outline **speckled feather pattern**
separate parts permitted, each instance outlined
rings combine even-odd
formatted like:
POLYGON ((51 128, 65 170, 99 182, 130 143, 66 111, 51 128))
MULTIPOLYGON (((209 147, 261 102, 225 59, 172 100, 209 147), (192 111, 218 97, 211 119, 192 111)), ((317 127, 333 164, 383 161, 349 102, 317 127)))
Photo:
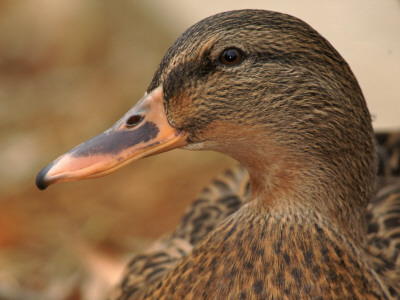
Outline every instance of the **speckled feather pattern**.
MULTIPOLYGON (((123 278, 113 291, 111 299, 140 299, 152 285, 161 281, 163 276, 170 270, 220 223, 246 203, 250 195, 249 177, 245 168, 239 165, 235 165, 219 175, 209 184, 203 190, 186 210, 181 221, 173 232, 157 240, 144 250, 136 254, 127 267, 123 278)), ((380 179, 375 197, 368 207, 367 218, 368 223, 367 236, 367 252, 376 272, 382 276, 393 296, 400 295, 399 283, 400 279, 400 264, 400 225, 393 223, 400 219, 400 181, 398 172, 400 165, 400 157, 398 153, 400 149, 400 135, 396 133, 381 133, 376 135, 377 139, 377 149, 379 160, 378 178, 380 179), (389 229, 386 224, 392 224, 389 229)), ((311 256, 311 252, 304 257, 308 260, 311 256)))
POLYGON ((267 214, 255 215, 253 210, 242 209, 231 216, 176 266, 154 289, 150 289, 144 298, 159 299, 173 295, 178 298, 193 298, 224 299, 222 298, 243 299, 256 297, 260 299, 284 298, 299 299, 322 297, 332 299, 354 298, 365 299, 370 295, 379 300, 385 293, 381 283, 365 261, 360 260, 362 253, 355 245, 344 239, 341 233, 329 228, 330 222, 326 224, 322 221, 309 223, 313 218, 305 219, 303 215, 293 216, 295 220, 286 217, 277 219, 267 214), (342 251, 344 246, 350 248, 351 252, 342 251), (290 226, 294 220, 297 225, 295 229, 290 226), (297 238, 293 239, 294 234, 297 238))
POLYGON ((209 185, 203 189, 193 202, 191 206, 187 208, 180 222, 174 231, 152 243, 149 247, 137 254, 131 261, 127 267, 123 278, 118 286, 111 294, 110 299, 137 299, 154 283, 159 281, 165 273, 169 271, 188 253, 213 230, 216 226, 241 207, 246 202, 250 195, 248 174, 242 166, 238 165, 225 171, 214 179, 209 185))

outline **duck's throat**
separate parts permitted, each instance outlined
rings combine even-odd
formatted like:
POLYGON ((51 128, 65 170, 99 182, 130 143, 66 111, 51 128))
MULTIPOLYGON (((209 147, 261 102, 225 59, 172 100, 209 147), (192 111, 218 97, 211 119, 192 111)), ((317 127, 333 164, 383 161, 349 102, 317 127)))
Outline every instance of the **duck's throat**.
POLYGON ((341 179, 340 175, 333 172, 327 173, 327 166, 314 161, 310 163, 306 159, 276 157, 272 158, 266 158, 262 161, 253 161, 246 166, 250 175, 251 200, 257 204, 255 207, 262 212, 267 212, 277 218, 301 215, 306 218, 311 215, 318 215, 333 223, 358 244, 363 244, 365 236, 365 224, 366 207, 357 205, 359 194, 355 193, 347 183, 341 179))
POLYGON ((203 149, 215 150, 231 156, 245 166, 250 175, 251 199, 256 201, 261 209, 277 207, 285 211, 300 209, 304 211, 315 212, 331 220, 343 229, 344 233, 360 243, 364 241, 366 208, 372 196, 374 180, 373 171, 374 160, 372 142, 365 143, 355 147, 350 138, 343 141, 332 143, 332 137, 326 137, 320 132, 301 135, 287 130, 270 130, 263 128, 268 125, 248 126, 236 126, 229 123, 231 130, 227 130, 223 123, 213 122, 201 136, 206 141, 202 145, 203 149), (358 152, 360 146, 366 148, 358 152))

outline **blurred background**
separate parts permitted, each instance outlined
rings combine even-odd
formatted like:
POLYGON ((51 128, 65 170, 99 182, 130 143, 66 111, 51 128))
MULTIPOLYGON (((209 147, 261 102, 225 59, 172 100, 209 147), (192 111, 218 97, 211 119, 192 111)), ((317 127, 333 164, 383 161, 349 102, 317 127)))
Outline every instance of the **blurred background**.
POLYGON ((306 21, 330 41, 349 63, 359 80, 374 118, 374 125, 377 130, 400 129, 400 1, 392 0, 354 1, 245 1, 197 1, 57 0, 1 0, 0 5, 0 299, 101 299, 112 284, 118 280, 124 264, 134 252, 174 227, 183 211, 205 184, 226 167, 232 164, 232 160, 219 154, 208 152, 175 151, 139 161, 107 177, 94 180, 56 185, 45 191, 38 191, 34 185, 34 178, 39 170, 67 150, 105 130, 121 117, 143 95, 162 56, 175 39, 189 26, 207 16, 222 11, 244 8, 262 8, 292 14, 306 21))

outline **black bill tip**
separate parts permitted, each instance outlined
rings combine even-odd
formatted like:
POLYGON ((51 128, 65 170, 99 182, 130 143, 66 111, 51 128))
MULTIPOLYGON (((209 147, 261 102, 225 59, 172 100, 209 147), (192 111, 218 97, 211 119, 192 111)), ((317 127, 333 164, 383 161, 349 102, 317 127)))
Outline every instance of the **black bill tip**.
POLYGON ((47 179, 46 176, 48 172, 52 167, 54 164, 54 162, 53 162, 41 170, 36 177, 36 185, 38 188, 38 189, 42 190, 46 189, 49 185, 50 184, 47 179))

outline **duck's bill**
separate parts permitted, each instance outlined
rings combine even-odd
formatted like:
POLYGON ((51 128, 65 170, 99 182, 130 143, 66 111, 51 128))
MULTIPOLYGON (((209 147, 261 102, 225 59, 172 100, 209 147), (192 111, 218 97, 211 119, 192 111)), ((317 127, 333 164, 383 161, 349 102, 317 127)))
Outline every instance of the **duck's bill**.
POLYGON ((36 184, 39 189, 44 189, 54 183, 71 181, 94 178, 102 176, 112 172, 132 161, 155 154, 184 146, 187 144, 187 134, 173 127, 168 123, 163 104, 163 93, 161 87, 149 94, 145 95, 133 108, 126 113, 124 117, 109 129, 103 133, 83 143, 61 156, 38 173, 36 180, 36 184))

